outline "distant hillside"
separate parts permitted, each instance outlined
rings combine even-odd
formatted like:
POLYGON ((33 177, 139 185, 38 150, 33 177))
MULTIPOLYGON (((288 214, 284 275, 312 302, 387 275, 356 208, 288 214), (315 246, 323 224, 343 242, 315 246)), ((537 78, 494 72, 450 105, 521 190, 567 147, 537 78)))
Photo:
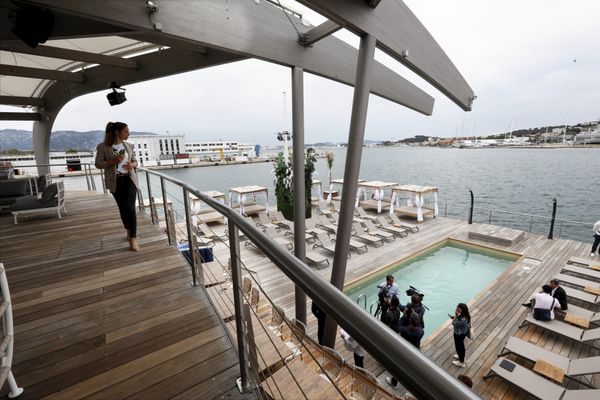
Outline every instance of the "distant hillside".
MULTIPOLYGON (((96 130, 87 132, 71 131, 53 131, 50 138, 50 151, 65 151, 70 149, 74 149, 79 151, 94 150, 104 137, 104 131, 96 130)), ((0 151, 4 151, 14 149, 22 151, 32 151, 32 131, 9 129, 2 129, 0 132, 0 151)), ((131 132, 131 135, 155 135, 155 133, 141 132, 131 132)))

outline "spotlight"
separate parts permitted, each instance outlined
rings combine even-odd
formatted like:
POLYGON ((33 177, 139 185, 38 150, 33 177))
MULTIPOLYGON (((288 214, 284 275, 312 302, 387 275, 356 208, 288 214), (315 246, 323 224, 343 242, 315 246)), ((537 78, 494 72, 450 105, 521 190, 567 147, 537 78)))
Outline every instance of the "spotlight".
POLYGON ((14 26, 11 31, 14 34, 31 48, 36 48, 38 44, 45 43, 50 36, 54 26, 54 16, 52 12, 48 10, 44 10, 24 5, 18 9, 11 12, 10 19, 14 22, 14 26))
POLYGON ((117 82, 112 82, 111 87, 112 91, 106 95, 108 101, 111 106, 118 105, 123 103, 127 100, 124 92, 125 92, 126 89, 122 88, 115 83, 117 82))

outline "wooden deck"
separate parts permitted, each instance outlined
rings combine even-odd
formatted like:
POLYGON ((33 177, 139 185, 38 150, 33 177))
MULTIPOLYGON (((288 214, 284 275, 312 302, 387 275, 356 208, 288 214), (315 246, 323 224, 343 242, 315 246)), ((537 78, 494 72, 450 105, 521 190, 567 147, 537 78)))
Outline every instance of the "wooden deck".
POLYGON ((515 245, 524 238, 525 232, 519 230, 491 225, 485 224, 479 224, 476 228, 468 232, 468 238, 474 240, 496 244, 501 246, 510 247, 515 245))
MULTIPOLYGON (((395 264, 446 239, 454 239, 523 255, 518 261, 474 299, 464 299, 469 303, 478 337, 473 341, 467 340, 467 368, 459 369, 451 364, 454 347, 452 333, 448 324, 443 326, 422 344, 422 351, 439 365, 455 376, 465 374, 473 379, 475 392, 486 399, 526 399, 527 394, 499 378, 484 380, 483 376, 497 358, 498 353, 510 336, 517 336, 562 355, 577 358, 599 355, 598 351, 533 327, 518 329, 528 310, 520 305, 535 291, 557 274, 571 256, 584 257, 589 254, 590 244, 563 239, 549 240, 539 235, 524 232, 522 240, 511 246, 507 246, 469 239, 468 232, 478 227, 459 220, 437 218, 420 224, 421 231, 378 248, 370 246, 367 253, 359 255, 353 252, 348 262, 346 277, 347 285, 387 266, 395 264)), ((294 315, 294 292, 292 283, 256 249, 242 247, 242 259, 245 265, 258 273, 262 287, 274 302, 283 307, 289 317, 294 315)), ((389 375, 368 355, 365 360, 365 367, 378 376, 381 383, 385 385, 384 377, 389 375)), ((225 263, 229 256, 227 247, 217 243, 214 255, 225 263)), ((316 338, 316 321, 309 311, 308 326, 310 335, 316 338)), ((344 349, 340 339, 335 346, 351 364, 353 355, 344 349)), ((329 280, 331 271, 330 267, 315 271, 325 279, 329 280)), ((584 387, 569 380, 566 387, 574 389, 584 387)), ((600 387, 600 376, 591 377, 593 386, 600 387)), ((224 226, 213 228, 217 232, 222 232, 224 226)), ((530 368, 532 364, 519 360, 523 364, 530 368)), ((310 300, 306 309, 310 310, 310 300)))
POLYGON ((12 294, 15 326, 15 349, 13 369, 17 382, 26 390, 20 399, 54 398, 59 399, 94 398, 100 399, 135 398, 250 398, 239 394, 235 382, 239 374, 238 358, 223 325, 211 305, 204 290, 192 287, 190 268, 176 248, 167 246, 164 234, 143 215, 138 216, 138 235, 141 251, 136 253, 130 251, 112 196, 85 192, 67 192, 67 215, 60 221, 54 215, 31 217, 13 225, 11 216, 0 216, 0 259, 5 265, 12 294))

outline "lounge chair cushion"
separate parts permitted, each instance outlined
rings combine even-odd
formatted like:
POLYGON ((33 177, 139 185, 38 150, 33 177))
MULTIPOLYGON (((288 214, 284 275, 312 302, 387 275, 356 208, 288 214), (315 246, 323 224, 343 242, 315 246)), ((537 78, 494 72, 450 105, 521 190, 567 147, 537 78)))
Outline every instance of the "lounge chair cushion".
POLYGON ((6 180, 0 181, 0 197, 12 197, 12 198, 26 195, 29 184, 27 180, 23 179, 16 180, 10 179, 12 180, 6 180))
POLYGON ((51 199, 47 202, 43 202, 39 199, 33 196, 24 196, 17 199, 17 200, 10 208, 11 211, 18 211, 34 209, 55 207, 58 206, 58 198, 51 199))
MULTIPOLYGON (((42 194, 41 201, 43 203, 47 203, 54 199, 57 196, 58 192, 58 187, 56 183, 55 183, 48 185, 44 190, 42 194)), ((45 206, 48 207, 52 207, 50 206, 45 206)))
POLYGON ((567 390, 561 400, 597 400, 600 396, 600 389, 580 389, 578 390, 567 390))

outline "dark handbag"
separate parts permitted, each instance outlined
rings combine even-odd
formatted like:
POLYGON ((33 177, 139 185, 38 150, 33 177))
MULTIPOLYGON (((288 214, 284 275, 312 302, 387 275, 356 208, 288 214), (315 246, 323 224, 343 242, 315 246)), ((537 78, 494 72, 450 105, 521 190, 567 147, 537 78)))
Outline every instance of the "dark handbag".
POLYGON ((545 321, 549 321, 552 319, 551 316, 551 311, 554 306, 555 300, 557 299, 553 299, 550 309, 533 308, 533 318, 536 320, 545 321))

